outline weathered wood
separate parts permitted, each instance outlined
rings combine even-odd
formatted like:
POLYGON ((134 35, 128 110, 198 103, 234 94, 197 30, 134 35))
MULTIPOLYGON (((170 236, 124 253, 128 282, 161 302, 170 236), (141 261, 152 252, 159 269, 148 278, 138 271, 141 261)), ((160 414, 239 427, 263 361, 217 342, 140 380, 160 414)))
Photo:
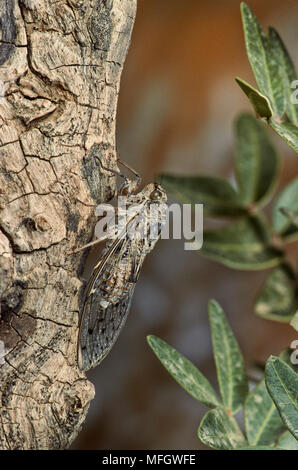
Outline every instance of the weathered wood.
POLYGON ((76 364, 76 347, 78 327, 79 300, 82 289, 81 271, 86 255, 80 253, 69 257, 66 252, 90 240, 94 226, 94 206, 109 199, 115 190, 115 178, 99 166, 99 158, 106 166, 115 167, 115 117, 121 72, 127 51, 135 15, 136 0, 19 0, 0 0, 0 257, 0 292, 1 306, 0 329, 0 397, 1 401, 0 422, 0 449, 53 449, 68 447, 78 433, 86 415, 94 390, 76 364), (4 345, 5 358, 1 357, 1 349, 4 345))
POLYGON ((0 46, 0 65, 4 64, 9 58, 12 54, 14 49, 14 44, 16 37, 16 29, 14 16, 13 12, 13 8, 14 4, 13 1, 7 0, 0 0, 0 21, 2 36, 0 46))

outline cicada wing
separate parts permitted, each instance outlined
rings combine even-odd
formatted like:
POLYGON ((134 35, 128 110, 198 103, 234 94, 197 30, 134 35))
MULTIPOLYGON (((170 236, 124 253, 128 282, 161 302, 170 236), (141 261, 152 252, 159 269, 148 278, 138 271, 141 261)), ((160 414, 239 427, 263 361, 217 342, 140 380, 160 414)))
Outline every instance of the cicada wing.
POLYGON ((111 245, 103 257, 96 266, 88 286, 83 310, 80 325, 78 345, 78 361, 79 367, 83 370, 88 370, 98 365, 110 351, 114 344, 127 318, 134 289, 146 252, 142 240, 137 242, 125 236, 135 218, 134 216, 128 223, 119 237, 111 245), (123 257, 126 259, 126 280, 121 292, 110 299, 102 296, 103 279, 106 274, 105 269, 117 270, 123 257), (109 262, 111 259, 113 260, 112 268, 109 262))
MULTIPOLYGON (((106 267, 107 263, 114 252, 119 248, 124 247, 125 239, 120 237, 116 238, 97 265, 95 266, 94 271, 88 284, 85 296, 85 300, 81 317, 78 338, 77 352, 78 364, 82 370, 88 370, 84 368, 85 359, 84 356, 89 357, 88 347, 89 343, 88 338, 94 332, 96 336, 96 327, 98 321, 106 310, 101 303, 104 299, 101 298, 101 291, 98 287, 103 272, 106 267)), ((91 366, 87 368, 95 367, 91 365, 91 366)))
MULTIPOLYGON (((132 296, 132 292, 129 292, 116 303, 110 303, 102 308, 99 303, 97 310, 97 317, 92 327, 87 329, 82 335, 78 352, 78 362, 81 369, 86 371, 98 365, 110 351, 116 341, 121 330, 124 325, 128 315, 132 296)), ((86 308, 89 308, 88 303, 86 308)))

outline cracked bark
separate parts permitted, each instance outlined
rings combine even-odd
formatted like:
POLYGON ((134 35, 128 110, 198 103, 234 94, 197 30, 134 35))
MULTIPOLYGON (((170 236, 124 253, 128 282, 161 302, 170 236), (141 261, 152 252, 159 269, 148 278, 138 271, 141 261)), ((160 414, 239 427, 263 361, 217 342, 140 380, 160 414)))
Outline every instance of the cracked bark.
POLYGON ((115 139, 115 119, 120 77, 128 47, 136 10, 136 0, 0 0, 0 280, 0 401, 0 449, 46 449, 67 448, 76 437, 85 418, 94 390, 92 385, 77 367, 76 358, 79 306, 83 283, 80 277, 86 254, 66 255, 68 251, 89 241, 92 237, 94 225, 94 206, 109 199, 115 191, 115 179, 98 165, 100 159, 106 167, 116 168, 115 139))

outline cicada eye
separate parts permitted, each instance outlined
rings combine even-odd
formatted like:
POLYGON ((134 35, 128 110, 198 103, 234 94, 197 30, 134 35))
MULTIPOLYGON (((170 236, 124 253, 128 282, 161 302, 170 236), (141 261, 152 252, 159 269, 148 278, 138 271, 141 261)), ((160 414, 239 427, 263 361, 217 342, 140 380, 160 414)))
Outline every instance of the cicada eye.
POLYGON ((156 189, 150 194, 150 199, 153 200, 157 200, 161 199, 162 195, 162 192, 160 190, 156 189))

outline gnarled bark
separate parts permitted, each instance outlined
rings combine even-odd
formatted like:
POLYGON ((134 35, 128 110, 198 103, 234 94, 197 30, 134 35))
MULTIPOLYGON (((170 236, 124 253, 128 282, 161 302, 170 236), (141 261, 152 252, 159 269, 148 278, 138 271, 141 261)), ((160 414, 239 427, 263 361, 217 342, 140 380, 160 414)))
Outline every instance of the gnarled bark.
POLYGON ((135 14, 136 0, 0 0, 0 293, 1 305, 0 328, 0 397, 1 401, 0 424, 0 448, 5 449, 51 449, 67 447, 77 435, 84 420, 94 392, 93 387, 77 366, 76 357, 79 305, 82 283, 80 275, 86 254, 67 255, 68 251, 85 243, 91 238, 94 226, 94 206, 109 199, 115 190, 115 180, 112 174, 101 169, 99 161, 111 168, 115 167, 115 116, 120 77, 129 42, 135 14))

